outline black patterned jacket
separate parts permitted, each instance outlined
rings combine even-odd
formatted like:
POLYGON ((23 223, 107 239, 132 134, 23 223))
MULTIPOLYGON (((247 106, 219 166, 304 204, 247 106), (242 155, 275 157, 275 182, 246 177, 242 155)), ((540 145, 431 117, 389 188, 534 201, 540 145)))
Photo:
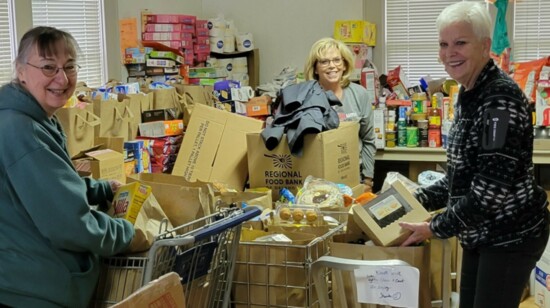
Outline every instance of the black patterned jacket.
POLYGON ((541 234, 548 223, 548 212, 546 208, 546 193, 542 188, 536 185, 533 173, 532 153, 533 149, 533 134, 532 119, 527 100, 522 91, 514 81, 502 71, 490 60, 480 74, 473 88, 467 92, 461 87, 455 109, 455 120, 448 136, 447 161, 448 170, 445 178, 428 187, 420 189, 414 194, 427 209, 432 210, 446 207, 445 211, 433 217, 430 227, 436 237, 443 238, 458 236, 463 247, 502 246, 521 242, 526 238, 535 237, 541 234))

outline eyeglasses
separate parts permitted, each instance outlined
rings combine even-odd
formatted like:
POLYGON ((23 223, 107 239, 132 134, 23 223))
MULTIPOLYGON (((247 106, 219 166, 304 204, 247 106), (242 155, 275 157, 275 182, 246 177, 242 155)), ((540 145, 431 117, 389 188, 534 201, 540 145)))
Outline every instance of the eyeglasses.
POLYGON ((43 74, 47 77, 52 77, 56 75, 60 71, 58 70, 63 70, 66 76, 69 77, 75 76, 78 72, 80 68, 80 66, 76 64, 69 64, 63 67, 58 67, 51 65, 46 64, 46 65, 40 67, 27 62, 26 64, 41 70, 43 74))
POLYGON ((344 59, 337 57, 339 58, 327 59, 322 59, 318 60, 319 65, 324 66, 328 66, 331 62, 336 66, 338 66, 342 64, 342 60, 344 59))

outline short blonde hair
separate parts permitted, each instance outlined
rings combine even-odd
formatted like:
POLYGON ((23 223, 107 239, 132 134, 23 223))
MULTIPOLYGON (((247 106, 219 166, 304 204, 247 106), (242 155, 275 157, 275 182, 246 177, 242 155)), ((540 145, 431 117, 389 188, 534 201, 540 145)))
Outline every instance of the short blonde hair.
POLYGON ((350 84, 349 78, 354 68, 354 62, 353 55, 349 47, 342 42, 328 37, 319 40, 312 45, 309 55, 304 68, 304 78, 307 80, 318 80, 319 76, 315 72, 315 67, 318 61, 323 57, 327 50, 334 48, 339 51, 344 62, 345 68, 342 76, 341 85, 344 88, 350 84))

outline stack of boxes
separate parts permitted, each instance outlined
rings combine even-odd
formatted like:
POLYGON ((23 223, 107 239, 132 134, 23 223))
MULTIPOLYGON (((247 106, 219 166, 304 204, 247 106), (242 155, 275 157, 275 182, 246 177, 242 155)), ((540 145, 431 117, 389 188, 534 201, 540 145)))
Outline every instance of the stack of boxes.
POLYGON ((368 59, 372 63, 372 50, 376 43, 376 28, 375 24, 361 20, 336 20, 334 26, 334 31, 333 36, 334 38, 343 42, 349 47, 355 57, 354 70, 350 78, 356 80, 360 79, 361 70, 368 59))
POLYGON ((183 63, 190 66, 199 66, 204 65, 210 53, 209 33, 206 20, 198 20, 194 15, 170 14, 150 14, 147 10, 142 13, 142 39, 144 45, 153 42, 162 44, 170 48, 180 51, 184 56, 183 63))

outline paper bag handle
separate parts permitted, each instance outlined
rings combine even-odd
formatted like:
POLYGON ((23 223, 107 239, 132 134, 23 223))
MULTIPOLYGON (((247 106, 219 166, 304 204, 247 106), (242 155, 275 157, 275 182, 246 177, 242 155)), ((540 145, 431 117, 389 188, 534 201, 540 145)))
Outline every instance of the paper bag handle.
POLYGON ((88 125, 92 127, 94 127, 100 124, 101 121, 99 117, 92 113, 88 111, 85 111, 87 116, 85 118, 79 114, 76 114, 76 118, 80 119, 83 122, 88 125), (92 121, 88 121, 87 118, 90 117, 94 119, 92 121))
POLYGON ((128 116, 127 119, 133 119, 135 117, 133 113, 127 104, 126 106, 125 104, 125 112, 128 116))

